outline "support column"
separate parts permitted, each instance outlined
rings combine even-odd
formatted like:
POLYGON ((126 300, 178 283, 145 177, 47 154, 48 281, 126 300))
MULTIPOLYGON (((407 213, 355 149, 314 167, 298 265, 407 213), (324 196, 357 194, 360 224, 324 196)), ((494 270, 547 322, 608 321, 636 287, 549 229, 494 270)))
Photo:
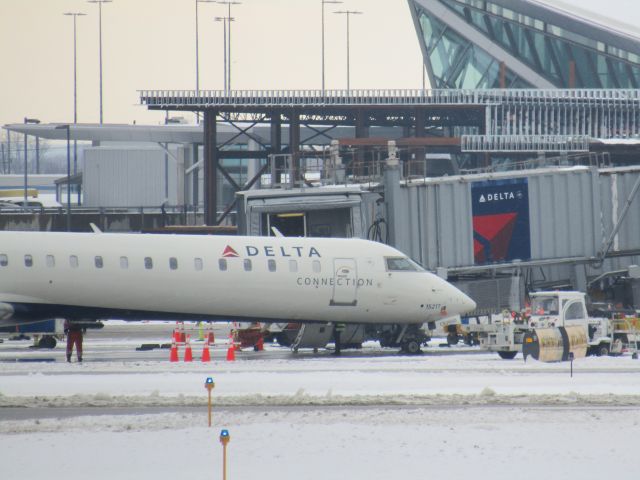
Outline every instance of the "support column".
POLYGON ((291 163, 290 180, 290 185, 294 186, 296 181, 299 179, 300 144, 300 122, 299 113, 295 110, 293 110, 290 115, 289 134, 289 150, 292 159, 291 163))
POLYGON ((217 174, 218 160, 217 137, 217 127, 216 122, 217 112, 213 110, 206 110, 204 114, 204 156, 203 160, 204 166, 204 217, 205 225, 209 226, 213 226, 217 224, 217 174))
MULTIPOLYGON (((200 197, 199 192, 199 168, 195 168, 192 173, 192 201, 194 206, 194 210, 197 211, 200 197)), ((195 143, 191 145, 192 153, 192 162, 191 164, 192 166, 197 164, 199 160, 199 148, 200 144, 195 143)))
MULTIPOLYGON (((369 138, 369 127, 366 120, 367 120, 365 112, 362 110, 357 110, 355 118, 355 138, 369 138)), ((365 146, 359 146, 356 152, 356 161, 360 163, 365 161, 365 146)))
POLYGON ((400 187, 401 174, 396 144, 394 140, 388 141, 388 156, 384 171, 384 196, 386 211, 386 222, 388 230, 389 245, 398 247, 397 242, 396 227, 400 217, 400 200, 401 196, 400 187))
POLYGON ((426 136, 425 128, 426 124, 426 110, 422 107, 418 107, 415 112, 415 137, 421 138, 426 136))
MULTIPOLYGON (((282 155, 282 121, 280 111, 276 112, 272 112, 270 124, 270 138, 271 154, 278 155, 282 155)), ((284 165, 283 157, 276 157, 275 164, 270 166, 272 178, 271 183, 272 187, 280 182, 279 176, 284 172, 284 165)))
POLYGON ((281 141, 282 125, 280 115, 279 113, 274 112, 271 117, 270 128, 270 134, 271 154, 280 154, 282 149, 281 141))

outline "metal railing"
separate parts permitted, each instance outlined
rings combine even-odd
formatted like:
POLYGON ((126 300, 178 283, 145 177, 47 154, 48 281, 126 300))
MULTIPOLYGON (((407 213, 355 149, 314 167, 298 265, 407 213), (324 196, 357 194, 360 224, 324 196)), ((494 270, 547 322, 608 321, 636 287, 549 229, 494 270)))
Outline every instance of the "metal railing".
POLYGON ((455 104, 482 105, 512 103, 558 103, 591 104, 595 102, 618 103, 640 103, 640 89, 493 89, 487 90, 465 89, 352 89, 350 90, 319 90, 233 90, 229 92, 216 90, 139 90, 141 105, 161 107, 194 107, 233 106, 259 107, 264 106, 299 106, 404 105, 450 105, 455 104))
POLYGON ((541 151, 550 152, 561 152, 566 151, 581 152, 585 152, 589 150, 590 137, 586 136, 537 135, 465 135, 461 137, 461 151, 466 153, 475 152, 537 152, 541 151))

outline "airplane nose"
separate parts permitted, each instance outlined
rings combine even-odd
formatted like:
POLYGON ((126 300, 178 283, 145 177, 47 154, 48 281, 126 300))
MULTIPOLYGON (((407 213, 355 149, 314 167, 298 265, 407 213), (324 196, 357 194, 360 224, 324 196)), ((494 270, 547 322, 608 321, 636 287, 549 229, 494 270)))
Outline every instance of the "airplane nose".
POLYGON ((457 288, 451 285, 452 290, 451 293, 451 297, 455 305, 456 314, 464 315, 475 310, 477 306, 476 302, 463 292, 457 288))
POLYGON ((465 294, 461 293, 462 298, 461 301, 462 306, 463 310, 463 313, 467 313, 475 310, 477 306, 476 302, 470 298, 470 297, 465 294))

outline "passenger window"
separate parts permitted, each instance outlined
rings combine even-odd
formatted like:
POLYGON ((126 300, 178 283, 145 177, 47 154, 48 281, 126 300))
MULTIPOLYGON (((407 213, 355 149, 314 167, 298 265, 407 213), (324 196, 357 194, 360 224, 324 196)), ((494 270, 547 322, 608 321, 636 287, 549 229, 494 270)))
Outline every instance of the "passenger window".
POLYGON ((298 264, 296 260, 291 259, 290 261, 289 259, 289 268, 290 272, 294 272, 294 273, 298 271, 298 264))
POLYGON ((194 267, 196 271, 202 271, 203 269, 203 262, 202 258, 194 258, 194 267))
POLYGON ((55 257, 52 255, 47 255, 46 258, 46 266, 50 268, 55 267, 55 257))
POLYGON ((386 257, 386 263, 387 271, 393 272, 394 271, 418 271, 419 269, 417 265, 406 257, 386 257))
POLYGON ((99 269, 103 268, 103 258, 100 256, 96 256, 94 260, 95 266, 95 267, 99 269))
POLYGON ((145 257, 144 259, 144 263, 145 269, 152 269, 153 267, 153 261, 151 257, 145 257))
POLYGON ((5 254, 0 254, 0 266, 4 267, 8 266, 8 256, 5 254))
POLYGON ((177 258, 173 257, 172 256, 169 260, 169 265, 171 270, 176 270, 178 267, 178 262, 177 258))
POLYGON ((32 267, 33 265, 33 257, 30 255, 25 255, 24 260, 25 266, 28 267, 32 267))
POLYGON ((270 272, 275 272, 276 270, 276 261, 273 259, 269 259, 268 262, 268 268, 270 272))
POLYGON ((79 264, 78 257, 74 255, 71 255, 69 258, 69 262, 71 267, 74 268, 78 268, 79 264))
POLYGON ((245 259, 244 262, 244 270, 247 271, 251 271, 252 269, 252 261, 249 259, 245 259))
POLYGON ((226 271, 228 267, 227 264, 227 260, 224 258, 220 258, 218 264, 219 262, 219 270, 222 271, 226 271))
POLYGON ((128 257, 124 256, 121 256, 120 259, 120 267, 123 269, 128 269, 129 267, 128 257))
POLYGON ((320 273, 321 271, 321 265, 319 260, 313 260, 312 265, 312 269, 314 273, 320 273))

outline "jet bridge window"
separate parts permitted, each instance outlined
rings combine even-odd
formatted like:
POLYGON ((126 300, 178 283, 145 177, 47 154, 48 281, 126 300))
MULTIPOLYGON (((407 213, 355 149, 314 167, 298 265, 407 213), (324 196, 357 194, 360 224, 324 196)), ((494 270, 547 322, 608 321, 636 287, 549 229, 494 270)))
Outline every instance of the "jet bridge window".
POLYGON ((169 260, 169 265, 171 270, 177 270, 178 268, 178 262, 177 258, 173 257, 172 256, 169 260))
POLYGON ((268 270, 271 272, 276 272, 276 261, 273 259, 269 259, 268 262, 268 270))
POLYGON ((33 265, 33 259, 32 255, 28 255, 28 254, 24 256, 24 262, 26 267, 32 267, 33 265))
POLYGON ((251 259, 245 259, 244 262, 244 270, 247 271, 251 271, 252 269, 252 263, 251 259))
POLYGON ((71 268, 78 268, 79 264, 78 258, 76 255, 72 255, 69 257, 69 261, 71 268))
POLYGON ((96 256, 94 260, 95 267, 99 269, 103 268, 104 264, 102 256, 96 256))
POLYGON ((153 261, 151 257, 145 257, 144 259, 144 263, 145 269, 147 269, 149 270, 153 268, 153 261))
POLYGON ((5 254, 0 254, 0 266, 4 267, 8 266, 8 256, 5 254))
POLYGON ((423 269, 409 259, 405 257, 385 257, 386 263, 387 271, 391 272, 398 271, 419 271, 423 269))
POLYGON ((47 267, 51 268, 55 267, 55 257, 52 255, 46 255, 46 263, 47 267))

